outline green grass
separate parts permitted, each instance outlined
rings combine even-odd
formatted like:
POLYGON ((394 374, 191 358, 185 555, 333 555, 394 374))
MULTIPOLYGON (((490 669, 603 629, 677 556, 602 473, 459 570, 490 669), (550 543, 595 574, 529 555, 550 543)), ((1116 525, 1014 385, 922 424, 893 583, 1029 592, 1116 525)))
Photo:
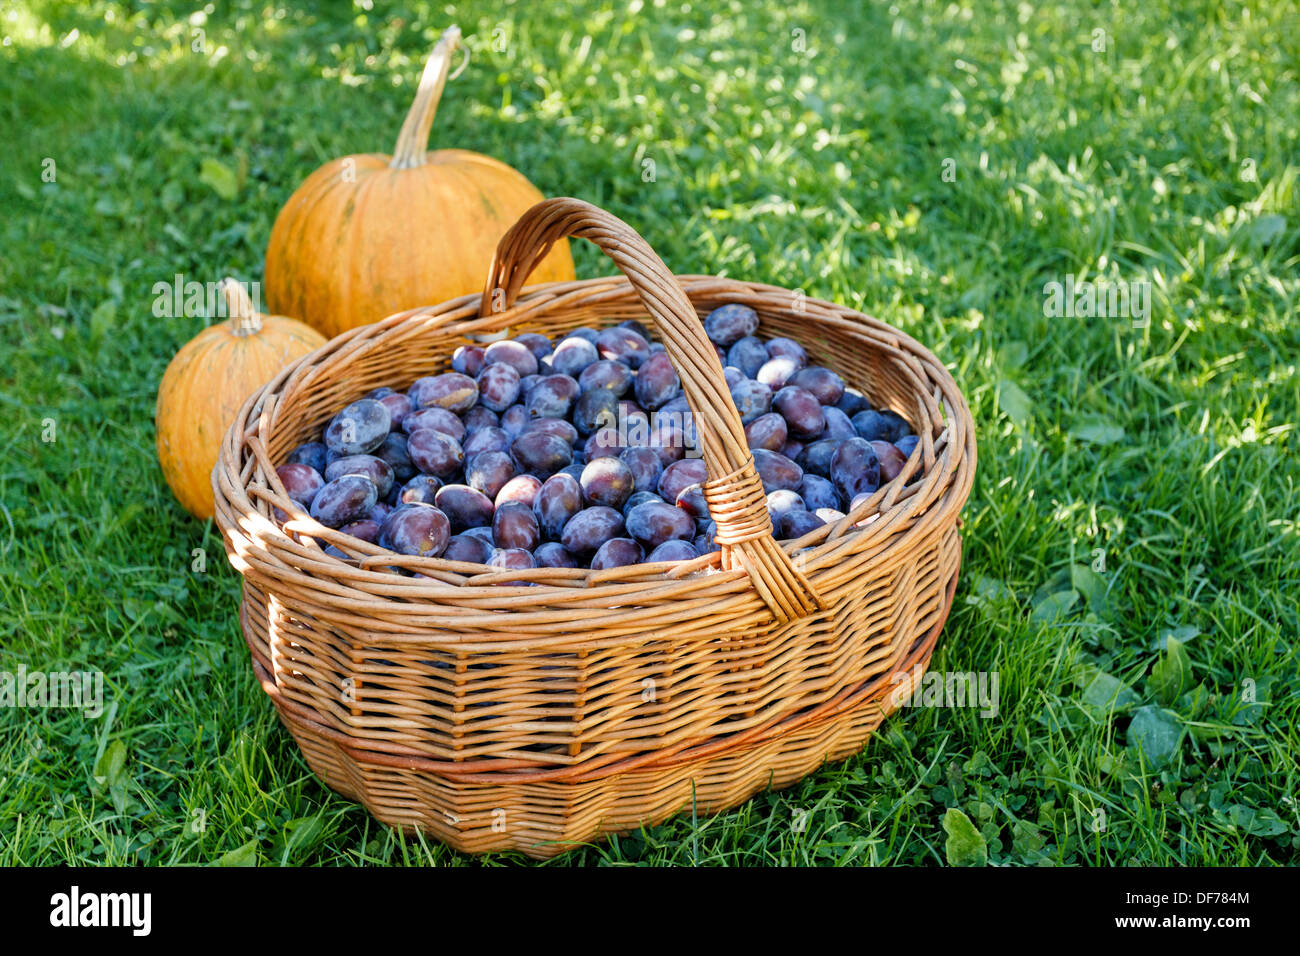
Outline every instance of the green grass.
MULTIPOLYGON (((952 368, 977 421, 981 466, 965 516, 963 585, 933 664, 940 671, 997 671, 1001 706, 994 720, 964 709, 913 709, 893 718, 859 756, 719 816, 678 819, 552 864, 939 864, 947 861, 945 810, 967 814, 998 864, 1294 864, 1300 843, 1297 633, 1300 218, 1297 189, 1300 17, 1295 4, 918 2, 864 3, 666 4, 577 2, 565 18, 541 4, 512 4, 499 21, 476 5, 394 5, 325 17, 240 1, 199 23, 184 4, 0 4, 0 106, 7 144, 0 162, 0 670, 102 669, 110 707, 97 721, 62 710, 0 708, 0 864, 276 862, 319 864, 514 862, 513 855, 470 860, 435 844, 399 838, 315 781, 254 680, 236 623, 238 583, 213 528, 191 521, 171 499, 152 452, 154 390, 171 355, 205 320, 153 318, 152 285, 173 276, 259 278, 272 217, 304 175, 335 155, 390 149, 424 56, 443 25, 459 21, 474 51, 470 68, 448 88, 433 141, 488 152, 523 170, 548 194, 578 194, 628 219, 675 269, 768 281, 873 313, 924 341, 952 368), (1151 322, 1046 317, 1043 285, 1070 275, 1151 282, 1151 322), (1142 759, 1133 723, 1177 735, 1163 765, 1142 759), (199 177, 205 159, 236 173, 238 194, 227 200, 199 177), (1185 640, 1173 680, 1156 643, 1171 631, 1185 640), (207 571, 192 571, 194 548, 206 549, 207 571)), ((610 267, 587 245, 575 247, 580 276, 608 273, 610 267)))

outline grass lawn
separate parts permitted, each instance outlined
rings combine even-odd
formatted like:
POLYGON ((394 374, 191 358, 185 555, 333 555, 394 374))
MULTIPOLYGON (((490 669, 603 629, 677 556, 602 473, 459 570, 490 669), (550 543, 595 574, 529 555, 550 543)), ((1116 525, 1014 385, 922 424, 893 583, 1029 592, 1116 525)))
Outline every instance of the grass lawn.
MULTIPOLYGON (((1299 13, 1294 3, 997 4, 959 0, 896 3, 632 3, 512 4, 363 4, 326 15, 242 0, 205 17, 193 5, 90 2, 0 5, 0 103, 6 141, 0 168, 0 670, 102 670, 107 708, 97 720, 67 710, 0 708, 0 863, 507 864, 523 857, 467 858, 427 841, 399 838, 315 780, 254 680, 237 624, 238 584, 213 526, 192 521, 171 498, 154 457, 153 402, 162 369, 203 318, 155 319, 152 286, 173 277, 258 279, 274 214, 308 172, 339 154, 390 150, 423 61, 442 26, 458 21, 474 53, 468 70, 447 87, 432 144, 481 150, 520 168, 547 194, 577 194, 626 218, 676 270, 766 281, 873 313, 923 341, 947 363, 972 405, 980 444, 979 474, 965 514, 963 580, 933 668, 998 673, 997 717, 966 708, 914 708, 894 717, 859 756, 719 816, 678 819, 550 864, 945 864, 945 815, 979 859, 1006 865, 1240 865, 1296 862, 1300 846, 1298 674, 1300 328, 1299 13), (1149 318, 1053 316, 1045 286, 1068 279, 1132 283, 1150 292, 1149 318)), ((579 276, 607 274, 612 267, 587 243, 574 245, 579 276)))

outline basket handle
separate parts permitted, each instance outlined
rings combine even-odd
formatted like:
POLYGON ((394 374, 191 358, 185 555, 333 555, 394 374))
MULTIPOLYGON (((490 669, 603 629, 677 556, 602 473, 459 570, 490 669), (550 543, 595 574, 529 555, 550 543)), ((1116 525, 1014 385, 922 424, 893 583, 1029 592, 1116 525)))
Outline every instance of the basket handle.
POLYGON ((825 605, 807 578, 774 539, 763 487, 714 347, 706 335, 699 317, 673 274, 643 238, 621 219, 585 201, 567 197, 545 200, 530 208, 503 237, 496 250, 480 304, 482 317, 510 309, 528 276, 556 242, 565 237, 582 237, 596 244, 625 275, 654 320, 692 410, 708 474, 703 491, 716 527, 723 570, 742 568, 779 623, 803 617, 825 605))

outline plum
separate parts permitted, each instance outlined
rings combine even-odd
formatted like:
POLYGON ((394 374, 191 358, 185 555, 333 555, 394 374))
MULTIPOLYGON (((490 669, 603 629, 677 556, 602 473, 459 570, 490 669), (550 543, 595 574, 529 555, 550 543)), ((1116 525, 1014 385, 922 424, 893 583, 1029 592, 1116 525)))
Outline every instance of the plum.
POLYGON ((366 518, 378 499, 377 488, 370 479, 360 475, 348 474, 328 482, 321 487, 314 497, 310 506, 310 516, 327 527, 336 528, 366 518))
POLYGON ((378 498, 384 498, 393 486, 395 478, 394 470, 385 460, 372 455, 351 455, 337 459, 327 467, 325 474, 326 481, 331 481, 345 475, 361 475, 368 478, 375 484, 378 498))
POLYGON ((729 348, 741 339, 755 334, 759 326, 759 317, 752 308, 739 304, 727 304, 711 311, 705 318, 703 323, 706 334, 712 343, 721 348, 729 348))
POLYGON ((669 540, 676 539, 689 540, 695 535, 696 524, 691 515, 676 506, 663 502, 649 501, 629 510, 626 520, 626 531, 644 547, 652 549, 669 540))
POLYGON ((637 372, 633 388, 638 404, 647 410, 654 411, 679 395, 681 391, 681 380, 667 353, 655 353, 641 363, 637 372))
POLYGON ((845 390, 845 383, 839 375, 830 369, 820 366, 807 366, 792 374, 787 384, 804 389, 813 394, 822 405, 833 406, 841 399, 845 390))
POLYGON ((813 393, 797 386, 787 385, 776 392, 772 399, 772 409, 786 420, 790 436, 800 440, 812 440, 820 436, 827 425, 821 404, 813 393))
POLYGON ((391 418, 388 408, 377 399, 361 399, 348 405, 331 420, 324 431, 324 442, 328 449, 341 456, 369 453, 380 445, 391 429, 391 418))
POLYGON ((552 540, 559 539, 566 524, 583 509, 582 491, 579 482, 568 474, 556 474, 543 482, 534 500, 533 509, 537 517, 540 530, 545 537, 552 540))
POLYGON ((519 378, 539 373, 538 358, 528 346, 517 341, 507 339, 491 343, 484 352, 484 362, 485 368, 495 364, 506 364, 513 368, 519 378))
POLYGON ((428 429, 443 433, 459 442, 466 436, 466 425, 456 414, 438 406, 432 406, 409 414, 403 419, 402 429, 409 435, 417 430, 428 429))
POLYGON ((592 570, 597 571, 641 563, 646 555, 640 544, 631 538, 617 537, 604 542, 593 556, 590 566, 592 570))
POLYGON ((492 522, 493 538, 497 547, 507 549, 518 548, 530 551, 541 542, 541 534, 538 521, 531 507, 520 502, 507 502, 496 509, 492 522))
POLYGON ((276 473, 285 489, 286 494, 306 510, 326 483, 321 474, 309 465, 296 461, 277 467, 276 473))
POLYGON ((481 492, 490 499, 494 499, 508 481, 517 475, 515 464, 509 453, 494 451, 488 451, 477 455, 465 463, 465 484, 481 492))
POLYGON ((490 525, 495 510, 492 500, 480 491, 467 485, 451 484, 443 487, 436 493, 434 503, 449 519, 452 530, 458 533, 490 525))
POLYGON ((578 555, 591 555, 610 539, 623 536, 625 529, 623 516, 617 511, 605 506, 596 506, 581 510, 567 522, 560 537, 560 543, 571 553, 578 555))
POLYGON ((631 469, 618 457, 601 457, 590 462, 585 466, 580 480, 584 501, 592 505, 601 505, 616 509, 621 507, 635 489, 635 479, 631 469))
POLYGON ((411 433, 408 439, 408 453, 412 461, 421 472, 446 480, 459 469, 464 459, 463 449, 457 440, 446 434, 429 428, 423 428, 411 433))
POLYGON ((438 375, 420 378, 413 383, 408 393, 417 410, 433 406, 444 408, 456 414, 460 414, 469 410, 478 400, 478 389, 474 380, 467 375, 457 372, 449 372, 438 375))
POLYGON ((424 504, 414 504, 394 510, 384 521, 379 530, 378 543, 382 546, 402 554, 435 557, 442 555, 450 538, 450 526, 448 518, 438 507, 424 504))
POLYGON ((880 463, 874 450, 869 442, 862 438, 853 438, 842 442, 831 458, 830 477, 843 501, 852 502, 855 497, 862 494, 869 494, 879 489, 881 474, 880 463))

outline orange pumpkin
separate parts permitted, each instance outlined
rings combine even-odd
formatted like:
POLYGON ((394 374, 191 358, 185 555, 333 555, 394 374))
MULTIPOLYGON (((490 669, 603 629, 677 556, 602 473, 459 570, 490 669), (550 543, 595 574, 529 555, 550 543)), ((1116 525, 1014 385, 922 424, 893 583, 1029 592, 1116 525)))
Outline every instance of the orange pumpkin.
POLYGON ((165 477, 176 498, 194 516, 204 520, 213 517, 212 473, 222 438, 246 399, 291 361, 319 348, 326 340, 317 331, 296 320, 277 316, 265 316, 256 312, 242 284, 226 278, 220 287, 229 320, 205 329, 178 351, 166 370, 159 387, 156 406, 157 453, 165 477))
MULTIPOLYGON (((348 156, 325 164, 304 181, 277 216, 267 250, 265 276, 268 307, 279 314, 296 316, 331 337, 356 326, 376 321, 400 311, 480 291, 498 241, 522 214, 544 197, 522 174, 494 158, 462 149, 427 150, 428 137, 461 31, 453 25, 443 33, 424 70, 416 96, 403 125, 392 156, 377 153, 348 156)), ((560 240, 531 276, 533 283, 576 278, 567 241, 560 240)))

